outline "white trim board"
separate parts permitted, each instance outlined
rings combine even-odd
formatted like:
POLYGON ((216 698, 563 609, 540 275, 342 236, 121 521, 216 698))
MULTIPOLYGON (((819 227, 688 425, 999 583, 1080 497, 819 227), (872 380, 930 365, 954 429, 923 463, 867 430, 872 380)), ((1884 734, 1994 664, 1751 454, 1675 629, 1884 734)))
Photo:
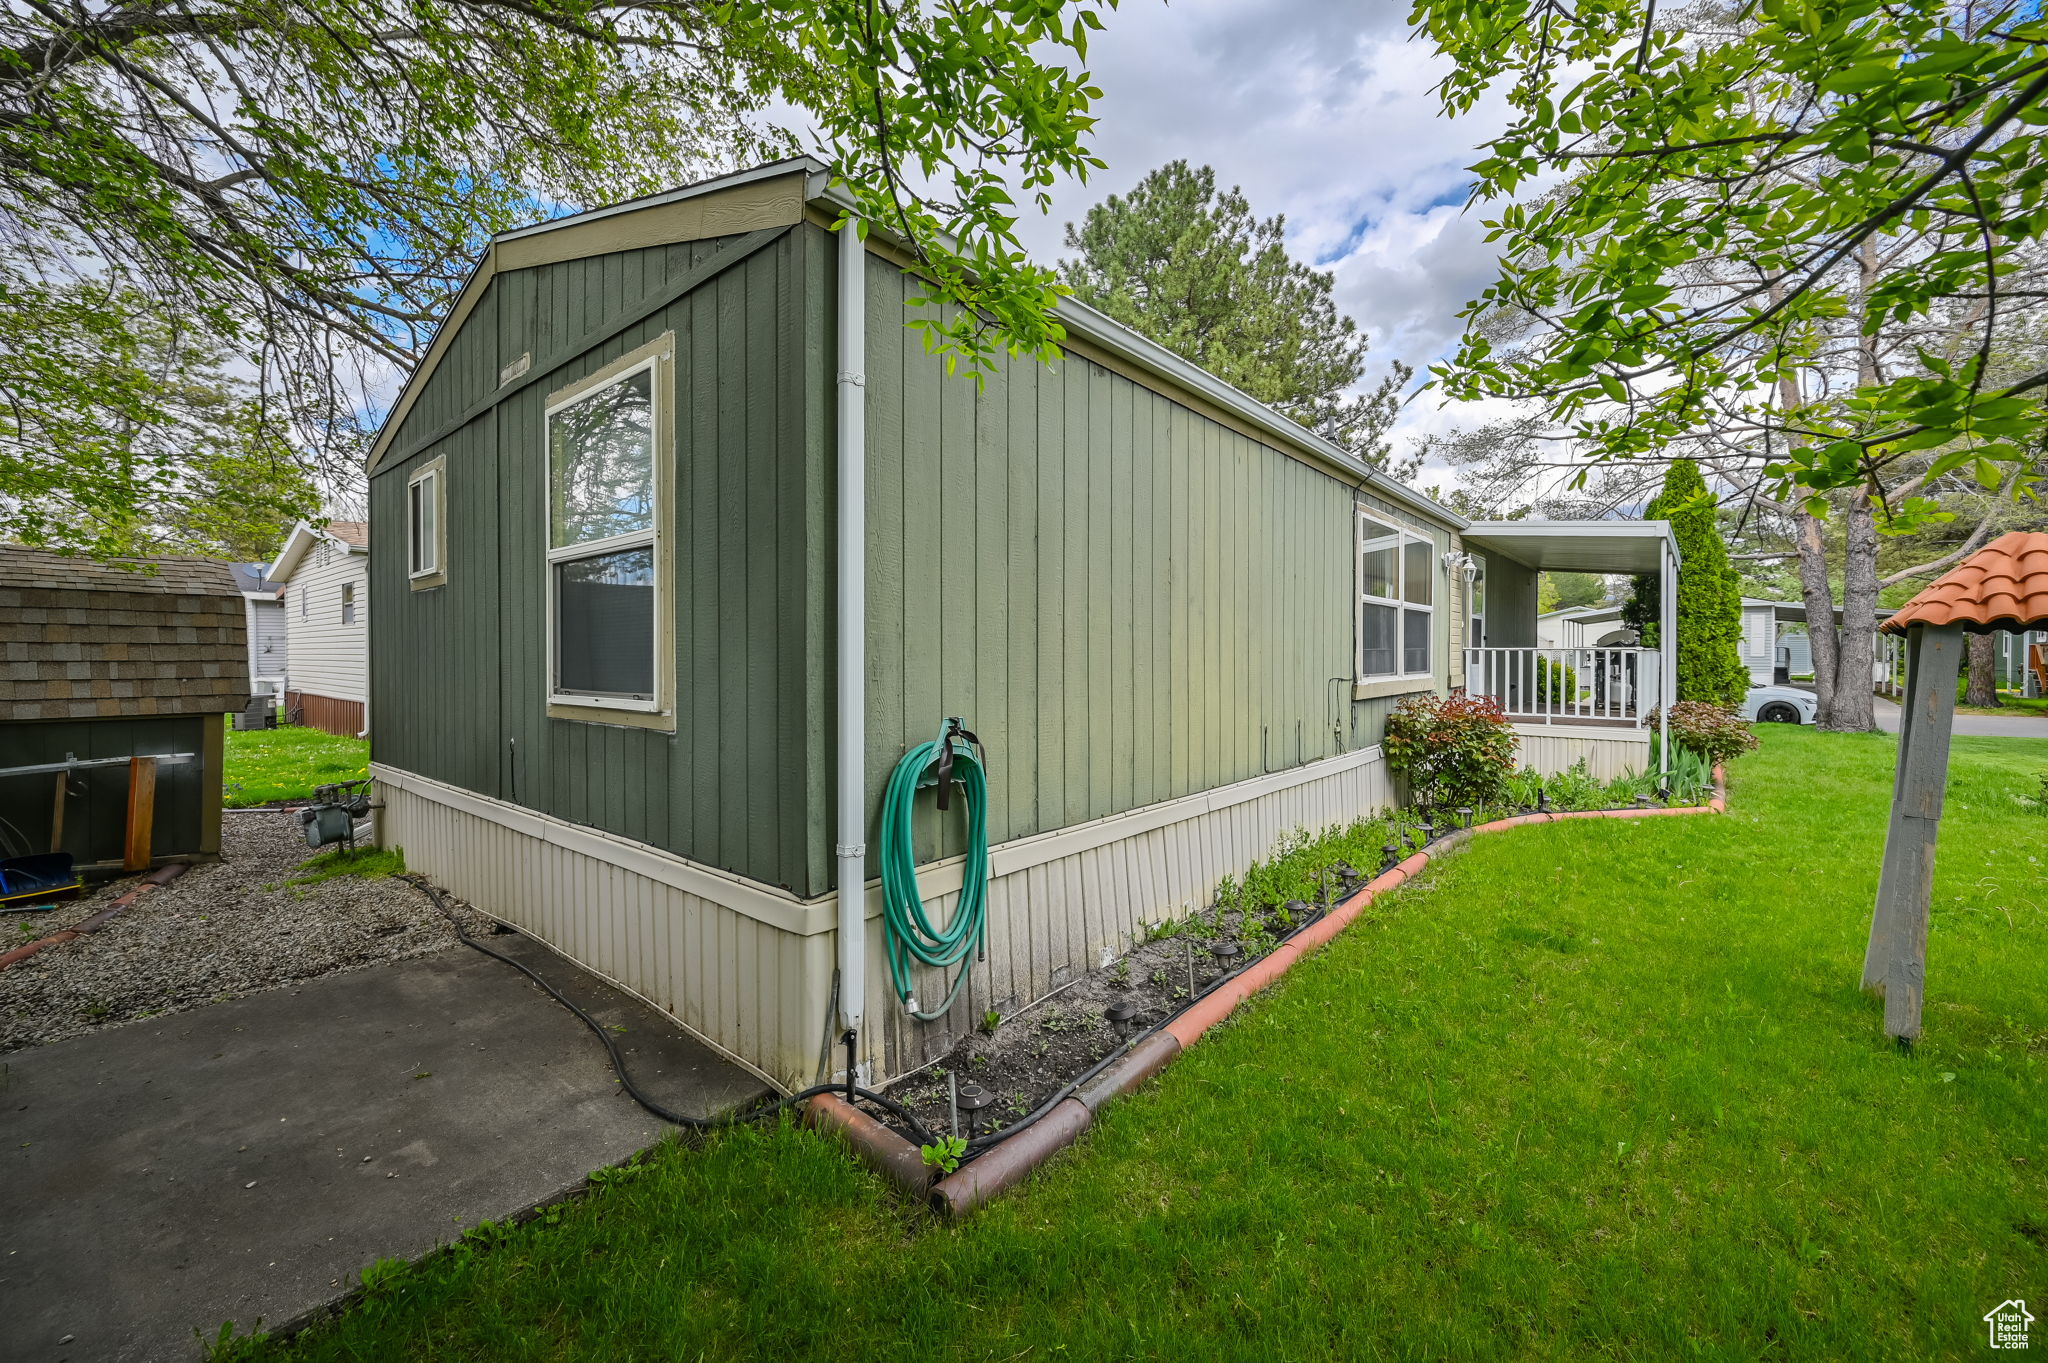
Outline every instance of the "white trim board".
MULTIPOLYGON (((836 892, 806 900, 772 886, 692 861, 672 852, 373 761, 370 773, 376 780, 546 842, 597 858, 799 936, 813 936, 836 929, 836 892)), ((991 877, 998 879, 1236 805, 1371 765, 1382 759, 1380 747, 1373 746, 1062 829, 1027 836, 990 848, 991 877)), ((957 856, 918 867, 920 889, 928 901, 960 890, 966 858, 957 856)), ((866 919, 882 914, 878 879, 866 883, 866 919)))
POLYGON ((1515 723, 1510 726, 1518 736, 1593 739, 1637 743, 1647 747, 1650 741, 1651 731, 1648 727, 1614 727, 1566 724, 1515 723))

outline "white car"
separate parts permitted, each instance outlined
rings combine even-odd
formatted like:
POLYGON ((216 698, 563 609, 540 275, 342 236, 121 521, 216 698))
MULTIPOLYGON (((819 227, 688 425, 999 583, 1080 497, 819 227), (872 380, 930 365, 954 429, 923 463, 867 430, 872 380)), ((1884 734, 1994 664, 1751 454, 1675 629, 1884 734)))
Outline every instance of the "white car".
POLYGON ((1817 695, 1802 688, 1776 685, 1751 687, 1740 710, 1742 718, 1758 722, 1810 724, 1817 722, 1817 695))

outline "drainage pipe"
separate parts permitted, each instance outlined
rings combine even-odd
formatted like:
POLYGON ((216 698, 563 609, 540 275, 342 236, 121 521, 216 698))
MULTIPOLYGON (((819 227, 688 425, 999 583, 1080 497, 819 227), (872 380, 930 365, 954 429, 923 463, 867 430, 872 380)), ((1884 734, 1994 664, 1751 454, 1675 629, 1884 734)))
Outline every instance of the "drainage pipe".
MULTIPOLYGON (((839 228, 837 351, 837 542, 836 835, 835 846, 838 922, 838 995, 842 1027, 857 1039, 864 1021, 867 972, 865 961, 865 563, 865 253, 860 223, 849 214, 839 228)), ((858 1082, 858 1053, 855 1049, 847 1082, 858 1082)))

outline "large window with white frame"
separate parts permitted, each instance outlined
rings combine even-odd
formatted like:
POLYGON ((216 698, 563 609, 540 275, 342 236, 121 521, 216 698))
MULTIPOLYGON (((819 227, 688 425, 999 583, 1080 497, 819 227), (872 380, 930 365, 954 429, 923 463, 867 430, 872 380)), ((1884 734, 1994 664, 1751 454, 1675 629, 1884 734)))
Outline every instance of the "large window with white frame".
POLYGON ((1437 575, 1435 544, 1431 538, 1361 511, 1358 517, 1358 582, 1357 679, 1362 682, 1432 677, 1432 645, 1437 575))
POLYGON ((445 520, 445 457, 436 457, 412 473, 407 484, 408 581, 415 590, 441 585, 446 581, 445 558, 446 543, 445 520))
POLYGON ((666 633, 660 624, 666 598, 660 505, 663 488, 660 448, 661 355, 654 354, 548 405, 545 415, 546 474, 548 485, 548 583, 550 700, 551 704, 653 713, 661 710, 660 653, 666 633))

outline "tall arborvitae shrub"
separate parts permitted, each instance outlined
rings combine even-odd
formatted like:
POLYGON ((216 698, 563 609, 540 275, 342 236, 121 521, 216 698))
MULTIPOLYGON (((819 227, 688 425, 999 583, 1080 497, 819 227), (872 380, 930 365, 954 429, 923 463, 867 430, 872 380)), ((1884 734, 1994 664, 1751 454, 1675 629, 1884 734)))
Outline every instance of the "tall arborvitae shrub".
MULTIPOLYGON (((1741 602, 1739 579, 1730 562, 1716 516, 1717 501, 1693 460, 1673 460, 1659 494, 1647 507, 1646 518, 1670 520, 1681 557, 1678 587, 1677 699, 1681 701, 1701 701, 1727 706, 1740 705, 1751 683, 1740 656, 1741 602)), ((1656 574, 1635 576, 1632 599, 1624 605, 1624 620, 1636 629, 1645 647, 1659 647, 1660 593, 1656 574)))

